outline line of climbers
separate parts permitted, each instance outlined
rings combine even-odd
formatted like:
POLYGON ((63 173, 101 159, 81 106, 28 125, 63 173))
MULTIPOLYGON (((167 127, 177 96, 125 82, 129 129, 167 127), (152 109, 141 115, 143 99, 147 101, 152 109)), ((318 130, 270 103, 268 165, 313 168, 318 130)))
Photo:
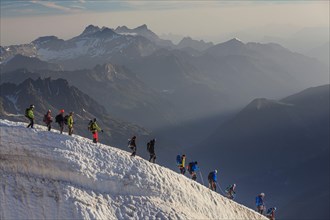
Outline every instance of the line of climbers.
MULTIPOLYGON (((185 165, 186 159, 186 155, 184 154, 182 155, 177 155, 176 160, 177 165, 181 174, 185 175, 186 170, 186 168, 191 176, 192 180, 196 181, 197 177, 196 171, 200 171, 201 177, 203 178, 197 161, 190 162, 186 167, 185 165)), ((217 177, 218 171, 215 169, 208 174, 208 179, 209 187, 212 191, 216 191, 218 186, 222 192, 228 198, 232 200, 234 200, 236 193, 235 188, 236 190, 236 185, 235 183, 228 186, 224 193, 217 182, 217 177)), ((256 198, 256 205, 258 213, 263 214, 266 209, 265 203, 264 200, 265 195, 264 193, 260 193, 256 198)), ((267 210, 266 215, 270 220, 275 220, 275 215, 276 207, 272 207, 267 210)))
MULTIPOLYGON (((185 154, 181 155, 177 155, 176 160, 177 165, 181 174, 185 175, 187 169, 190 175, 192 180, 197 181, 197 171, 200 171, 201 177, 203 178, 197 161, 193 161, 189 163, 185 167, 186 161, 186 155, 185 154)), ((64 115, 64 110, 62 109, 59 114, 55 118, 55 122, 59 124, 60 132, 62 134, 64 129, 64 125, 68 125, 68 134, 71 136, 73 133, 73 126, 74 122, 73 117, 74 112, 70 112, 69 115, 64 115)), ((98 132, 103 132, 103 130, 98 126, 96 122, 96 118, 95 118, 89 122, 88 126, 88 130, 92 132, 93 138, 93 143, 98 143, 98 132)), ((221 190, 220 186, 217 182, 217 177, 218 171, 215 169, 208 174, 209 189, 216 192, 218 186, 221 190)), ((149 162, 155 163, 156 158, 155 149, 155 145, 156 139, 151 139, 147 144, 147 150, 150 155, 149 162)), ((265 194, 261 192, 256 198, 256 205, 258 213, 263 214, 266 209, 264 200, 265 194)), ((34 124, 34 105, 29 105, 31 106, 25 110, 25 116, 31 121, 26 128, 33 128, 34 124)), ((236 193, 235 191, 236 187, 236 183, 230 185, 226 188, 225 193, 223 192, 228 199, 234 200, 236 193)), ((136 156, 137 149, 136 140, 136 136, 131 137, 133 138, 128 139, 128 146, 132 151, 131 157, 136 156)), ((49 132, 51 129, 51 124, 53 120, 50 109, 44 116, 43 121, 46 125, 49 132)), ((275 215, 276 207, 272 207, 267 210, 266 215, 270 220, 275 220, 275 215)))
MULTIPOLYGON (((68 129, 68 135, 72 136, 73 132, 74 119, 73 118, 74 112, 71 111, 68 115, 64 115, 64 111, 62 108, 59 113, 55 118, 55 122, 58 123, 60 132, 62 134, 64 130, 65 125, 67 125, 68 129)), ((89 122, 88 126, 88 130, 92 132, 93 138, 93 142, 96 143, 98 142, 98 132, 103 132, 103 130, 98 126, 96 122, 96 118, 95 118, 89 122)), ((34 124, 34 110, 35 106, 34 105, 30 105, 30 107, 26 109, 25 114, 25 115, 30 121, 29 126, 28 124, 27 128, 33 128, 34 124)), ((43 121, 46 125, 49 132, 51 129, 51 123, 53 122, 53 118, 51 114, 51 110, 48 110, 44 116, 43 121)))
MULTIPOLYGON (((64 111, 63 108, 55 118, 55 122, 58 123, 60 129, 60 133, 62 134, 64 129, 64 125, 67 125, 68 129, 68 135, 72 136, 71 135, 73 134, 73 130, 74 120, 73 118, 74 112, 71 111, 69 114, 64 116, 64 111)), ((30 123, 28 124, 27 128, 33 128, 34 124, 34 109, 35 107, 32 103, 25 111, 25 116, 29 119, 30 123)), ((43 121, 46 125, 49 132, 51 129, 51 123, 53 122, 53 118, 51 114, 51 110, 48 110, 44 116, 43 119, 43 121)))
MULTIPOLYGON (((185 175, 186 169, 187 169, 190 175, 192 180, 196 181, 197 177, 197 171, 200 171, 200 168, 198 167, 198 163, 199 162, 195 161, 190 162, 187 166, 185 166, 186 156, 185 154, 181 155, 177 155, 176 160, 176 162, 181 174, 185 175)), ((217 175, 218 171, 215 169, 208 174, 208 179, 209 187, 212 191, 216 191, 217 185, 217 175)), ((235 193, 236 184, 234 183, 226 188, 226 197, 230 199, 234 199, 236 192, 235 193)))

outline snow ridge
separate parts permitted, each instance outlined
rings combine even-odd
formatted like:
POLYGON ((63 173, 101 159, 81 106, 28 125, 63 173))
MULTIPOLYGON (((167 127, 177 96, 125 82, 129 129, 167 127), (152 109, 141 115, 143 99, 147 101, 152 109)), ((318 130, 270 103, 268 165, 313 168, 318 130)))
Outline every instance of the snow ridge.
POLYGON ((257 213, 208 189, 200 184, 157 164, 152 164, 138 156, 134 158, 130 157, 128 152, 101 144, 94 144, 88 139, 75 135, 71 136, 61 135, 56 131, 48 132, 45 127, 37 125, 35 129, 26 129, 26 123, 12 122, 0 119, 1 148, 0 155, 0 219, 21 219, 32 218, 70 219, 74 218, 85 219, 196 219, 267 219, 257 213))

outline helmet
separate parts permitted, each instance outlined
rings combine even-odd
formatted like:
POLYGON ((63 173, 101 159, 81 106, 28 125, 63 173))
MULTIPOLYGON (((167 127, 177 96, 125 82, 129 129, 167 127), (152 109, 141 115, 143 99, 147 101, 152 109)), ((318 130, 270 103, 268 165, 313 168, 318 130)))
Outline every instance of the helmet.
POLYGON ((64 109, 62 109, 61 108, 60 113, 64 113, 64 109))
POLYGON ((265 193, 261 192, 263 193, 259 193, 261 194, 259 195, 264 197, 265 195, 265 193))
POLYGON ((47 112, 51 112, 50 108, 47 112))
POLYGON ((235 182, 233 185, 234 189, 236 186, 235 182))
POLYGON ((217 170, 215 168, 214 172, 217 173, 217 170))
POLYGON ((277 208, 275 207, 273 209, 275 212, 277 208))
POLYGON ((32 103, 30 106, 30 108, 34 108, 35 107, 32 103))

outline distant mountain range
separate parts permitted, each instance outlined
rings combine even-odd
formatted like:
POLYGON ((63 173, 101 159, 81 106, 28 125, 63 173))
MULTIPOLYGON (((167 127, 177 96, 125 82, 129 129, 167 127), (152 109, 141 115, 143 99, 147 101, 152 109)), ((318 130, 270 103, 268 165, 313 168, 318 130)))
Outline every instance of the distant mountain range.
POLYGON ((255 99, 233 118, 222 125, 208 138, 195 148, 195 155, 200 155, 201 164, 208 164, 210 169, 219 168, 224 182, 236 181, 246 192, 241 197, 254 197, 250 192, 266 191, 268 200, 272 200, 279 209, 279 215, 290 220, 294 218, 307 219, 314 215, 314 219, 329 219, 329 213, 326 208, 329 204, 329 100, 330 84, 308 89, 296 94, 280 100, 255 99), (304 199, 308 195, 309 201, 297 202, 304 199), (304 212, 298 211, 303 208, 304 212))
POLYGON ((113 117, 150 127, 156 126, 160 124, 173 123, 179 118, 176 115, 174 105, 161 93, 151 88, 140 80, 136 75, 126 68, 118 65, 105 64, 96 66, 92 69, 88 69, 71 71, 50 71, 52 70, 36 71, 23 69, 19 69, 15 71, 2 74, 2 82, 9 82, 18 84, 23 82, 27 78, 37 79, 38 77, 57 79, 59 78, 66 79, 69 83, 90 96, 98 102, 102 104, 113 117))
MULTIPOLYGON (((147 131, 141 127, 130 123, 117 120, 108 114, 105 108, 75 87, 69 85, 67 81, 62 79, 52 80, 49 78, 43 79, 39 79, 34 80, 28 79, 18 85, 10 83, 5 83, 0 85, 1 92, 0 107, 0 114, 1 118, 6 118, 15 121, 28 121, 24 116, 25 109, 31 104, 35 104, 35 109, 36 123, 42 124, 43 115, 50 109, 54 118, 58 113, 60 109, 64 109, 67 115, 70 111, 74 112, 75 127, 75 132, 90 139, 91 135, 87 128, 89 121, 94 118, 97 118, 99 126, 105 131, 99 136, 102 143, 110 143, 117 146, 126 147, 127 138, 135 134, 138 135, 148 135, 147 131)), ((58 125, 53 121, 53 128, 58 129, 58 125)))
POLYGON ((214 45, 203 41, 196 41, 186 36, 177 46, 161 39, 144 25, 132 29, 122 26, 115 29, 90 25, 79 35, 66 41, 53 36, 40 37, 29 44, 6 46, 1 47, 1 74, 3 79, 7 79, 10 71, 15 71, 14 68, 24 68, 35 74, 47 77, 64 78, 96 100, 103 103, 109 112, 122 118, 137 118, 141 121, 148 121, 145 125, 149 127, 161 126, 165 123, 179 123, 239 108, 255 97, 260 97, 264 96, 274 98, 282 97, 308 87, 323 84, 329 80, 328 70, 326 66, 316 60, 290 51, 277 44, 244 43, 237 39, 214 45), (108 65, 115 66, 114 71, 121 68, 119 76, 123 78, 97 80, 107 72, 103 67, 108 65), (48 67, 53 71, 47 71, 36 68, 35 59, 39 59, 40 66, 56 65, 64 71, 55 71, 56 67, 48 67), (18 53, 32 59, 25 59, 24 63, 14 62, 18 53), (104 91, 98 91, 101 86, 104 91))
POLYGON ((60 64, 66 69, 81 69, 109 62, 111 58, 113 60, 129 59, 133 57, 137 57, 150 54, 157 49, 157 45, 144 37, 139 35, 135 36, 131 35, 122 35, 118 34, 111 29, 105 27, 101 28, 91 25, 90 25, 78 36, 66 41, 53 36, 40 37, 29 44, 21 45, 17 45, 6 47, 2 50, 1 61, 5 61, 12 56, 18 53, 27 56, 37 57, 44 61, 60 64))

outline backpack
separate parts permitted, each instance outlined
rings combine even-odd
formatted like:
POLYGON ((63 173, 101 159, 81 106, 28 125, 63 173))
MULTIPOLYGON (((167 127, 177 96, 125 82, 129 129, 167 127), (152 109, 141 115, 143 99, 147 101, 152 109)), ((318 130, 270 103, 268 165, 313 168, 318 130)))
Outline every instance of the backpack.
POLYGON ((64 118, 64 124, 67 125, 68 123, 69 114, 68 116, 67 114, 64 118))
POLYGON ((192 162, 188 164, 188 171, 191 172, 192 170, 192 166, 195 164, 192 162))
POLYGON ((178 166, 182 164, 181 157, 180 155, 177 155, 176 160, 176 162, 178 166))
POLYGON ((208 175, 208 180, 212 180, 213 178, 213 172, 210 172, 208 175))
POLYGON ((129 147, 132 151, 135 147, 133 144, 134 139, 133 141, 133 139, 128 139, 128 149, 129 147))
POLYGON ((266 214, 269 215, 272 213, 273 209, 274 208, 270 208, 268 209, 266 214))
POLYGON ((198 162, 190 162, 188 165, 188 171, 190 172, 194 172, 198 170, 199 169, 197 163, 198 162))
POLYGON ((257 196, 256 199, 256 206, 264 205, 263 204, 263 202, 261 197, 259 196, 257 196))
POLYGON ((55 117, 55 122, 58 123, 60 122, 60 114, 55 117))
POLYGON ((29 109, 30 108, 26 108, 25 113, 25 117, 30 117, 28 115, 29 109))
POLYGON ((91 120, 88 125, 88 130, 92 131, 93 123, 91 120))

